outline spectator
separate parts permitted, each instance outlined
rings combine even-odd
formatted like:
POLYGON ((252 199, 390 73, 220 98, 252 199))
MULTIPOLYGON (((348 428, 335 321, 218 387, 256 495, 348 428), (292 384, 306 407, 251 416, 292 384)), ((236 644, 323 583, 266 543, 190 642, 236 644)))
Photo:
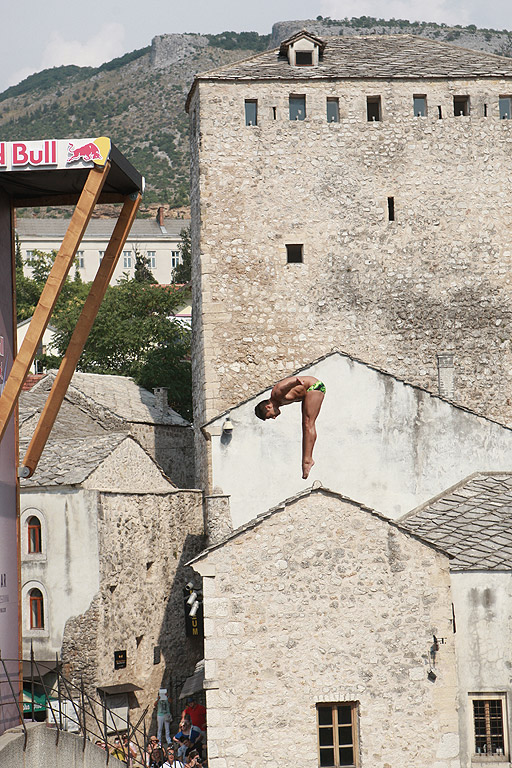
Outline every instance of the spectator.
POLYGON ((160 748, 161 746, 156 736, 151 736, 149 739, 146 752, 146 766, 149 766, 150 764, 152 753, 155 748, 160 748))
POLYGON ((158 726, 157 733, 158 741, 162 744, 162 731, 165 725, 166 743, 171 744, 172 742, 170 732, 171 713, 170 698, 167 692, 167 689, 160 689, 158 698, 155 704, 157 708, 157 720, 158 726))
POLYGON ((164 757, 163 752, 161 748, 156 745, 152 750, 150 757, 149 764, 149 768, 162 768, 164 761, 164 757))
POLYGON ((180 722, 180 730, 174 737, 174 741, 178 748, 178 756, 183 760, 187 752, 191 748, 195 748, 199 750, 201 748, 202 734, 201 730, 192 724, 189 716, 185 715, 180 722))
POLYGON ((162 768, 184 768, 184 763, 176 756, 175 750, 173 746, 169 746, 167 749, 167 759, 162 768))
POLYGON ((127 733, 123 733, 121 739, 122 737, 122 745, 126 755, 132 759, 138 756, 138 751, 135 744, 128 742, 128 737, 127 733))
POLYGON ((125 751, 119 737, 115 737, 113 747, 109 750, 111 755, 116 758, 122 762, 126 763, 127 759, 125 751))
POLYGON ((192 725, 196 726, 202 731, 204 731, 206 727, 206 708, 202 705, 198 703, 192 698, 188 698, 186 702, 186 706, 181 715, 182 718, 189 714, 192 725))

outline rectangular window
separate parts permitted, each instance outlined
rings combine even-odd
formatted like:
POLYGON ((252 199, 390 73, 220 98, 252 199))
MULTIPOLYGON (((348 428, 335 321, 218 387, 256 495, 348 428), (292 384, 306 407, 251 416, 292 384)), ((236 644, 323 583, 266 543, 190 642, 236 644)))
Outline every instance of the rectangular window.
POLYGON ((344 702, 329 704, 317 704, 318 730, 319 765, 336 768, 344 767, 355 768, 359 765, 357 721, 358 702, 344 702))
POLYGON ((508 761, 508 741, 506 728, 505 695, 482 694, 478 696, 472 696, 474 733, 474 755, 502 756, 508 761))
POLYGON ((327 97, 327 122, 339 122, 339 99, 335 98, 327 97))
POLYGON ((499 96, 499 111, 500 119, 512 119, 512 111, 511 107, 512 101, 512 97, 508 96, 499 96))
POLYGON ((313 62, 313 56, 312 51, 296 51, 295 56, 295 60, 296 66, 312 66, 313 62))
POLYGON ((422 95, 413 95, 413 102, 414 116, 419 117, 425 117, 427 113, 426 96, 422 95))
POLYGON ((33 250, 27 250, 26 253, 26 259, 27 261, 31 261, 33 257, 33 250))
POLYGON ((77 264, 79 268, 83 269, 85 265, 84 255, 84 251, 77 251, 76 258, 77 260, 77 264))
POLYGON ((155 269, 156 267, 156 252, 154 251, 148 251, 147 254, 148 261, 148 265, 151 269, 155 269))
POLYGON ((287 263, 303 263, 303 244, 286 244, 287 256, 287 263))
POLYGON ((123 251, 123 267, 126 269, 130 269, 132 265, 132 261, 131 252, 129 251, 123 251))
POLYGON ((367 120, 371 122, 374 121, 381 121, 381 96, 372 96, 367 98, 367 120))
POLYGON ((177 267, 180 264, 181 260, 180 255, 181 257, 180 250, 176 251, 171 251, 171 266, 173 269, 177 267))
POLYGON ((290 95, 289 100, 289 116, 290 120, 304 120, 306 116, 306 99, 305 95, 290 95))
POLYGON ((257 100, 253 100, 245 99, 245 126, 253 126, 257 125, 257 100))
POLYGON ((454 96, 453 100, 454 106, 454 116, 466 116, 470 114, 470 109, 469 96, 454 96))
POLYGON ((105 252, 106 251, 99 251, 99 262, 100 264, 104 256, 105 252))
POLYGON ((394 197, 389 197, 387 198, 388 204, 388 220, 390 221, 394 221, 395 219, 395 210, 394 197))

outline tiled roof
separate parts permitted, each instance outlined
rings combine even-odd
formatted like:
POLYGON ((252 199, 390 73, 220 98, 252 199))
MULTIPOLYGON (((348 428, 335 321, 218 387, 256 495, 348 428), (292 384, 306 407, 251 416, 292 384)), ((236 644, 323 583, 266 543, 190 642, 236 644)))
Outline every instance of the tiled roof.
POLYGON ((326 44, 323 55, 317 67, 302 67, 290 66, 286 57, 279 55, 279 49, 274 49, 234 64, 229 64, 215 70, 197 75, 196 80, 280 79, 291 80, 342 78, 368 78, 389 79, 505 77, 512 77, 512 59, 475 51, 413 35, 372 35, 359 37, 336 36, 322 38, 326 44))
MULTIPOLYGON (((32 237, 51 238, 64 238, 70 219, 57 219, 17 218, 16 229, 21 240, 32 237)), ((181 230, 190 227, 190 219, 164 219, 164 225, 166 232, 162 231, 156 220, 152 219, 135 219, 130 231, 129 239, 143 238, 154 239, 165 239, 171 236, 175 238, 179 236, 181 230)), ((110 237, 116 223, 116 219, 92 219, 87 228, 83 240, 94 239, 105 239, 110 237)))
POLYGON ((401 526, 444 550, 453 556, 450 566, 452 570, 512 570, 512 473, 495 472, 474 475, 399 520, 401 526))
MULTIPOLYGON (((98 436, 58 440, 48 442, 44 449, 35 472, 31 478, 21 480, 21 487, 33 487, 71 485, 78 485, 87 479, 91 474, 121 442, 129 438, 125 433, 115 433, 111 432, 104 436, 98 436)), ((20 452, 24 452, 26 445, 20 445, 20 452)))
MULTIPOLYGON (((175 411, 169 407, 162 411, 157 407, 155 394, 141 387, 131 379, 124 376, 106 375, 74 372, 68 393, 68 397, 72 399, 73 391, 77 391, 98 405, 108 409, 116 416, 126 422, 184 426, 188 426, 189 422, 184 419, 175 411)), ((36 402, 41 390, 48 390, 53 382, 54 373, 50 373, 31 389, 30 393, 26 393, 22 411, 30 410, 32 402, 36 402), (32 401, 31 394, 36 396, 32 401)))

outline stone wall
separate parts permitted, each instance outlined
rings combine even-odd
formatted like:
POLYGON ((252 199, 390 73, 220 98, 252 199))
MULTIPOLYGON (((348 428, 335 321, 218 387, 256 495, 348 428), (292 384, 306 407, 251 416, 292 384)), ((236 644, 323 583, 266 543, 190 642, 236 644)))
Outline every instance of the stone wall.
POLYGON ((130 432, 135 438, 155 460, 174 484, 181 488, 194 488, 195 475, 194 470, 194 436, 193 429, 189 427, 166 425, 154 425, 138 423, 131 423, 130 432))
POLYGON ((200 424, 336 347, 420 386, 437 392, 437 353, 455 353, 454 400, 505 423, 511 420, 512 397, 510 391, 512 314, 510 296, 512 200, 510 192, 512 121, 499 119, 498 96, 512 90, 508 79, 441 80, 258 82, 198 82, 190 106, 192 129, 193 273, 195 296, 194 376, 196 419, 200 424), (289 93, 305 94, 307 117, 303 122, 288 120, 289 93), (382 122, 366 121, 366 95, 382 97, 382 122), (453 95, 470 95, 471 117, 453 117, 453 95), (244 99, 258 99, 258 126, 244 126, 244 99), (340 123, 326 122, 326 97, 339 97, 340 123), (286 247, 290 243, 304 244, 304 263, 287 263, 286 247), (426 94, 428 117, 413 117, 413 94, 426 94), (388 221, 388 197, 394 197, 396 221, 388 221))
POLYGON ((318 765, 316 704, 320 702, 358 702, 361 765, 382 768, 406 765, 410 768, 458 768, 455 653, 451 617, 451 600, 447 557, 407 535, 377 515, 328 491, 318 490, 296 498, 193 564, 203 576, 209 765, 213 768, 230 768, 242 764, 248 768, 279 762, 313 768, 318 765), (434 681, 429 680, 433 635, 445 639, 436 656, 434 681))
POLYGON ((62 650, 65 675, 74 679, 83 676, 93 696, 97 686, 131 682, 143 689, 130 698, 133 718, 138 718, 146 705, 150 704, 148 724, 151 718, 158 688, 169 684, 170 675, 191 674, 197 661, 202 657, 202 641, 186 638, 183 602, 183 586, 194 573, 183 565, 204 547, 202 495, 199 491, 177 491, 172 493, 148 493, 132 494, 100 493, 99 507, 100 590, 87 611, 67 621, 62 650), (114 671, 114 654, 115 650, 127 650, 127 668, 114 671), (161 651, 161 662, 154 664, 154 649, 157 645, 161 651))

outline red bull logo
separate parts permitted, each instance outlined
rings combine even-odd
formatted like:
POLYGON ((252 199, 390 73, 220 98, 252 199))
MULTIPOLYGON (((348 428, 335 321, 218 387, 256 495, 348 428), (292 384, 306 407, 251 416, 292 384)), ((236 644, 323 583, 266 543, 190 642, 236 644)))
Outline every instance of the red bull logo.
MULTIPOLYGON (((11 151, 11 164, 13 168, 27 166, 45 166, 57 164, 57 144, 56 140, 46 140, 41 142, 14 142, 8 146, 11 151)), ((5 142, 0 142, 0 167, 7 167, 8 161, 5 142)))
POLYGON ((103 158, 99 148, 94 142, 90 142, 78 147, 74 147, 72 143, 68 143, 68 154, 67 163, 83 160, 86 162, 97 160, 102 160, 103 158))

